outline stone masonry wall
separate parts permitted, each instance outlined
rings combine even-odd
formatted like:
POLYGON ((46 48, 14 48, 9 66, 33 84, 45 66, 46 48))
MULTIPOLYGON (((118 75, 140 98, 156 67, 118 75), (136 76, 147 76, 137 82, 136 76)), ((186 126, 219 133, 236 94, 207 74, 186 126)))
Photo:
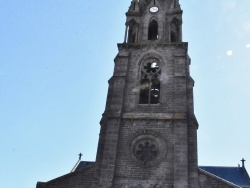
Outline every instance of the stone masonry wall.
POLYGON ((125 186, 132 187, 134 186, 143 188, 156 187, 169 187, 169 188, 173 186, 174 166, 173 167, 174 153, 173 132, 174 130, 172 121, 142 120, 124 120, 120 132, 120 137, 118 145, 119 150, 118 151, 115 171, 114 182, 115 187, 120 187, 125 186), (139 160, 132 156, 133 154, 133 149, 131 152, 131 144, 137 136, 144 136, 151 135, 163 138, 162 141, 166 143, 161 143, 166 151, 165 156, 156 160, 153 165, 149 167, 147 165, 141 164, 139 160))

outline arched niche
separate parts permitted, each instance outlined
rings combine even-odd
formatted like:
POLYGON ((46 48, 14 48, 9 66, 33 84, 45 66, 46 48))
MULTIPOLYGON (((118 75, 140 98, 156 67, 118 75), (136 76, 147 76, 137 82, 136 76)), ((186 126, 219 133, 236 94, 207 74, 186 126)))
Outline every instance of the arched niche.
POLYGON ((139 26, 138 28, 138 23, 133 19, 129 21, 128 26, 128 37, 127 42, 130 43, 136 43, 138 40, 138 30, 139 26))
POLYGON ((170 42, 179 42, 180 40, 180 22, 175 16, 170 23, 170 42))

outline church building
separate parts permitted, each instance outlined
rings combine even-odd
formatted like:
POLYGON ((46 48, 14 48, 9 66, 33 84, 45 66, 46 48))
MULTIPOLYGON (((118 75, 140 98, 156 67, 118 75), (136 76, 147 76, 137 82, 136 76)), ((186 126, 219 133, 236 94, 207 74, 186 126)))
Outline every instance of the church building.
POLYGON ((178 0, 133 0, 126 14, 126 28, 124 42, 118 44, 118 53, 115 59, 114 73, 110 79, 105 111, 100 122, 101 127, 97 154, 95 162, 81 161, 81 155, 76 165, 70 173, 47 182, 37 182, 37 188, 250 188, 250 179, 244 165, 244 159, 241 167, 228 167, 198 166, 197 147, 197 135, 198 123, 194 114, 193 93, 194 81, 190 75, 189 69, 191 61, 188 55, 188 43, 182 41, 182 11, 178 0))

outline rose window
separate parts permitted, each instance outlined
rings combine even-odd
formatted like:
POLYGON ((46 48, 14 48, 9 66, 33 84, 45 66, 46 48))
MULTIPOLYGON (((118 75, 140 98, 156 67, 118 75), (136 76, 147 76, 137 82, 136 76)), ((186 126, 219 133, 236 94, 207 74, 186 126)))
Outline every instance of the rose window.
POLYGON ((137 146, 135 150, 135 155, 137 158, 145 163, 146 163, 155 159, 157 155, 157 150, 156 146, 152 143, 148 142, 150 141, 147 141, 143 142, 137 145, 137 146))
POLYGON ((165 142, 162 138, 151 131, 149 135, 147 130, 145 130, 143 134, 131 137, 132 140, 129 141, 129 151, 128 149, 131 158, 135 165, 138 166, 145 168, 151 167, 156 165, 161 162, 161 160, 165 157, 166 151, 166 146, 165 142))

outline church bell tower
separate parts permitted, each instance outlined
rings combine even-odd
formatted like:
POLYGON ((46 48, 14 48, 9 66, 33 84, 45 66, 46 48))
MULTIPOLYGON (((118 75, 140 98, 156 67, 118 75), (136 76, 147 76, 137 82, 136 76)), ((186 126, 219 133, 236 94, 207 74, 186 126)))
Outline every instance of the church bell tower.
POLYGON ((194 82, 189 72, 190 59, 188 55, 188 43, 182 41, 182 11, 178 0, 133 0, 126 15, 126 26, 124 42, 117 45, 119 52, 115 59, 114 75, 110 78, 106 107, 101 122, 101 127, 96 162, 96 169, 94 175, 97 180, 94 187, 113 188, 198 188, 198 180, 197 151, 197 132, 198 124, 194 115, 193 102, 193 90, 194 82))

